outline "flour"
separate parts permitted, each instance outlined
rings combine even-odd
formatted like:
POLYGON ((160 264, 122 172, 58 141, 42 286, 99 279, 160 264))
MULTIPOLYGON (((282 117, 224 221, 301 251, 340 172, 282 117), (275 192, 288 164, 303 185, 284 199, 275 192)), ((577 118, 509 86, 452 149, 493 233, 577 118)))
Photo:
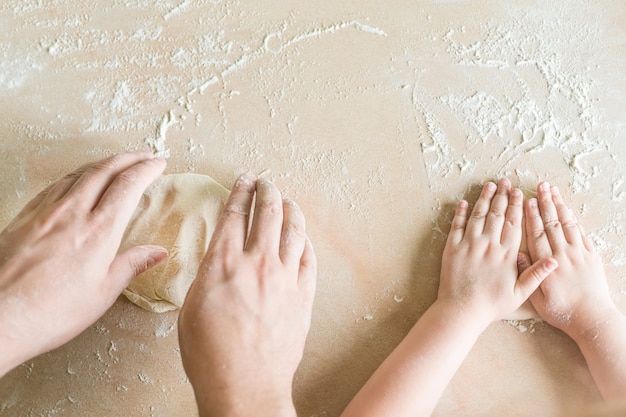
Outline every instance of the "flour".
POLYGON ((166 146, 167 133, 170 128, 178 123, 172 111, 163 116, 157 127, 156 134, 154 137, 145 138, 145 143, 149 145, 152 151, 156 156, 164 158, 170 158, 170 149, 166 146))
MULTIPOLYGON (((539 154, 550 148, 561 153, 569 166, 572 190, 577 192, 589 189, 591 179, 601 174, 599 170, 585 163, 588 158, 608 151, 608 144, 598 135, 597 128, 601 126, 601 112, 594 104, 593 88, 594 82, 588 65, 573 65, 569 58, 553 53, 562 42, 573 42, 568 32, 561 37, 555 35, 554 27, 526 13, 519 21, 508 24, 488 24, 480 28, 484 35, 481 40, 466 42, 462 40, 467 28, 449 29, 440 37, 447 46, 447 53, 452 65, 456 64, 459 74, 472 74, 475 68, 492 73, 493 84, 478 83, 465 94, 456 92, 435 97, 426 97, 427 87, 418 83, 415 87, 416 95, 413 99, 427 126, 430 141, 423 139, 423 152, 436 154, 436 164, 427 164, 431 188, 439 189, 440 180, 457 171, 472 172, 479 168, 486 168, 487 177, 506 176, 511 166, 527 159, 526 155, 539 154), (466 135, 465 145, 451 138, 442 127, 443 122, 433 118, 434 113, 451 115, 466 135), (490 147, 489 155, 500 156, 483 162, 487 155, 461 165, 466 150, 479 144, 490 147), (450 143, 458 144, 454 150, 450 143)), ((572 34, 582 49, 593 49, 598 30, 592 21, 572 34)))

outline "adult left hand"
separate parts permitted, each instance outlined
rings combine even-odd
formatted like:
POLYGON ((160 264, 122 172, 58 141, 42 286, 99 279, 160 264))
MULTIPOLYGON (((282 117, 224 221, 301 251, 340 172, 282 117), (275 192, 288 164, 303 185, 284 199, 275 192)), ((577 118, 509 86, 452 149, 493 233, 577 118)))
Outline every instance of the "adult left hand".
POLYGON ((163 172, 166 162, 144 151, 117 155, 81 168, 48 187, 33 199, 0 234, 0 376, 26 360, 68 342, 97 320, 113 303, 132 278, 164 260, 168 252, 159 246, 139 246, 117 254, 123 234, 143 192, 163 172))

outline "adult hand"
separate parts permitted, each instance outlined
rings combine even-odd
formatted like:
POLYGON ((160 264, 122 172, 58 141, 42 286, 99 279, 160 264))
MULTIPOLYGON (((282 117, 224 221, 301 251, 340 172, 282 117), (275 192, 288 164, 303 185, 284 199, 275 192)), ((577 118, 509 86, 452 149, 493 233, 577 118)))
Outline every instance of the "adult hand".
POLYGON ((164 260, 168 254, 162 247, 148 246, 135 247, 121 254, 117 253, 124 232, 143 192, 162 173, 166 163, 148 153, 131 153, 118 155, 83 167, 48 187, 27 204, 14 220, 0 234, 0 376, 27 359, 62 345, 76 336, 100 317, 112 304, 133 277, 164 260))
POLYGON ((302 357, 305 341, 310 325, 316 277, 316 259, 306 234, 304 216, 296 204, 288 200, 282 200, 280 192, 272 183, 245 174, 238 179, 226 204, 196 279, 189 291, 179 319, 179 335, 183 364, 194 389, 201 416, 295 416, 292 398, 292 383, 295 371, 302 357), (249 218, 256 191, 256 201, 253 220, 249 230, 249 218))

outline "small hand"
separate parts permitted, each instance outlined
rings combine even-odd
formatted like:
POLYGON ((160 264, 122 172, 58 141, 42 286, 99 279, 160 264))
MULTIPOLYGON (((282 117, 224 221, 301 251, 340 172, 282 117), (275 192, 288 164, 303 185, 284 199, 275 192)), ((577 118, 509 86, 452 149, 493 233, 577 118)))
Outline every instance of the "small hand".
POLYGON ((107 310, 133 277, 165 259, 167 255, 165 249, 153 246, 136 247, 118 255, 117 252, 124 232, 143 192, 163 171, 166 162, 147 153, 132 153, 119 155, 85 166, 50 186, 30 201, 6 229, 0 233, 0 376, 23 361, 64 344, 84 330, 107 310))
POLYGON ((503 179, 497 184, 489 183, 485 185, 468 221, 467 218, 468 206, 466 201, 459 202, 444 251, 438 301, 447 301, 462 309, 469 308, 479 317, 483 318, 486 325, 495 320, 501 319, 516 309, 532 294, 542 281, 556 266, 554 259, 544 259, 534 265, 519 276, 516 262, 522 236, 522 211, 523 195, 519 189, 511 189, 510 181, 503 179))
MULTIPOLYGON (((526 205, 526 228, 528 247, 531 259, 552 255, 558 261, 559 267, 547 277, 530 299, 534 307, 544 320, 568 334, 577 344, 585 358, 598 389, 607 401, 626 399, 626 317, 617 308, 611 298, 600 256, 577 222, 570 209, 564 204, 558 189, 544 182, 538 185, 537 198, 529 200, 526 205)), ((528 256, 520 256, 520 270, 529 264, 528 256)))
POLYGON ((294 374, 302 357, 306 337, 310 325, 316 277, 316 259, 306 235, 304 216, 295 203, 282 199, 279 191, 272 183, 245 175, 238 179, 226 204, 197 277, 188 294, 179 318, 179 336, 183 363, 195 392, 201 416, 258 415, 295 416, 291 394, 294 374), (252 224, 248 233, 249 217, 256 192, 256 203, 252 224))
MULTIPOLYGON (((594 323, 599 320, 596 316, 604 314, 606 308, 614 309, 606 280, 601 258, 577 222, 572 212, 564 203, 557 187, 552 187, 545 182, 538 185, 537 198, 528 200, 525 206, 526 216, 526 230, 531 261, 552 255, 558 262, 559 266, 541 285, 538 290, 531 296, 530 300, 540 316, 550 324, 566 332, 574 328, 579 332, 589 323, 594 323)), ((521 270, 530 262, 527 257, 521 257, 521 270)))

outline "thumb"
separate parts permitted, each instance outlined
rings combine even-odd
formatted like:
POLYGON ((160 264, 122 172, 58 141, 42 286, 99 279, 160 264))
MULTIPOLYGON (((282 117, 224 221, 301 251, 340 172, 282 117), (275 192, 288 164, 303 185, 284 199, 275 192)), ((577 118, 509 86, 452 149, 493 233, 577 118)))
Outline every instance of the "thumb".
POLYGON ((109 269, 109 276, 125 288, 132 279, 138 275, 156 266, 164 261, 168 257, 168 253, 166 249, 162 247, 153 245, 147 245, 143 246, 136 246, 118 254, 114 259, 109 269))
MULTIPOLYGON (((557 261, 553 258, 544 258, 525 268, 517 280, 515 291, 521 300, 523 302, 531 296, 539 286, 548 276, 551 273, 558 267, 557 261)), ((518 269, 520 264, 518 256, 518 269)))

